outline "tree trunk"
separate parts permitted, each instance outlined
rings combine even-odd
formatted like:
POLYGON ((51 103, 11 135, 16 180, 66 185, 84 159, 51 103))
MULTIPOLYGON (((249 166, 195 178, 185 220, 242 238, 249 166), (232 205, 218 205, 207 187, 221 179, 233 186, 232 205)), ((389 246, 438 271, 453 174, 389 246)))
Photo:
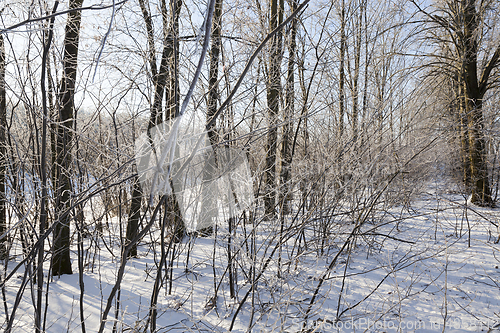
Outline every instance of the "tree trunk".
MULTIPOLYGON (((53 275, 72 274, 70 255, 70 224, 71 216, 70 212, 72 187, 71 182, 71 169, 72 159, 71 150, 73 133, 72 135, 74 116, 74 98, 77 69, 77 64, 79 35, 81 19, 81 11, 76 10, 69 13, 65 32, 63 66, 64 73, 61 82, 58 96, 59 102, 59 123, 56 149, 57 153, 57 176, 58 182, 56 190, 56 223, 54 230, 53 255, 51 265, 53 275)), ((84 0, 70 0, 69 9, 81 8, 84 0)))
POLYGON ((355 48, 354 61, 354 72, 352 76, 352 138, 354 146, 356 152, 358 148, 359 116, 359 81, 360 71, 362 38, 363 30, 363 18, 365 14, 366 8, 366 0, 362 0, 364 1, 360 1, 359 10, 359 15, 356 22, 355 48))
MULTIPOLYGON (((164 50, 164 56, 166 57, 168 65, 168 80, 169 84, 166 91, 166 97, 165 120, 170 121, 179 115, 179 73, 178 69, 179 53, 179 21, 181 9, 183 4, 182 0, 175 0, 171 2, 172 7, 171 9, 172 15, 168 33, 166 37, 166 46, 164 50)), ((177 243, 181 242, 185 234, 185 226, 180 209, 179 202, 174 191, 167 199, 165 210, 166 214, 168 210, 170 218, 169 220, 173 227, 174 237, 174 241, 177 243)), ((171 182, 171 188, 175 188, 173 182, 177 180, 174 176, 171 182)), ((175 169, 171 171, 175 176, 175 169)))
MULTIPOLYGON (((44 272, 43 265, 45 254, 45 240, 41 236, 45 231, 47 224, 47 200, 48 196, 47 171, 47 134, 49 114, 49 109, 47 105, 47 93, 45 84, 46 78, 46 74, 48 74, 49 90, 49 106, 52 111, 53 105, 53 85, 51 81, 49 53, 53 37, 53 28, 56 17, 52 17, 48 23, 48 33, 45 39, 45 43, 43 48, 41 68, 42 69, 40 86, 42 95, 42 105, 43 115, 42 126, 41 149, 39 156, 39 169, 41 184, 41 195, 39 229, 39 246, 37 255, 36 280, 37 286, 35 314, 34 316, 35 332, 39 333, 43 330, 42 325, 42 314, 43 282, 44 272)), ((56 12, 59 2, 55 1, 52 13, 56 12)))
MULTIPOLYGON (((151 15, 144 0, 138 0, 145 23, 148 42, 148 59, 150 66, 154 89, 153 103, 152 103, 150 119, 148 126, 148 135, 152 143, 151 132, 152 128, 161 124, 164 120, 168 121, 176 117, 178 113, 179 91, 177 73, 179 20, 182 4, 182 0, 171 1, 170 15, 169 17, 166 0, 161 0, 161 6, 163 29, 163 47, 159 70, 157 67, 154 42, 155 38, 153 28, 151 15), (163 109, 163 98, 166 94, 166 113, 163 109)), ((174 193, 165 200, 164 208, 164 212, 169 215, 171 224, 174 228, 174 236, 177 242, 181 240, 184 235, 185 229, 178 202, 174 193), (174 208, 175 212, 171 211, 174 208)), ((137 228, 140 216, 141 200, 137 199, 134 201, 135 196, 142 196, 139 182, 134 182, 133 197, 129 212, 129 222, 127 226, 127 240, 130 241, 128 237, 137 234, 137 230, 133 230, 128 228, 137 228)))
MULTIPOLYGON (((159 101, 158 100, 159 89, 157 86, 158 77, 154 41, 154 34, 151 16, 144 0, 138 0, 146 27, 148 46, 148 59, 153 80, 154 91, 153 106, 151 110, 150 121, 148 125, 148 132, 150 131, 156 121, 157 113, 156 108, 159 103, 161 109, 161 100, 164 92, 161 89, 159 101)), ((138 175, 135 175, 132 181, 132 196, 128 214, 128 218, 126 230, 126 246, 135 238, 139 231, 138 231, 142 201, 142 195, 143 195, 138 175)), ((127 256, 131 258, 137 257, 137 243, 135 243, 130 250, 127 256)))
POLYGON ((488 179, 486 141, 484 134, 484 123, 482 109, 483 99, 485 90, 481 91, 477 73, 478 47, 477 35, 479 15, 476 10, 475 1, 467 0, 462 0, 462 4, 464 12, 463 52, 464 66, 463 80, 465 84, 466 112, 468 119, 469 148, 470 164, 471 190, 471 202, 483 206, 491 206, 493 203, 488 179))
POLYGON ((469 115, 469 126, 468 130, 469 134, 470 177, 471 181, 471 202, 481 206, 492 206, 493 204, 488 176, 487 162, 486 141, 484 135, 482 107, 482 101, 476 100, 475 106, 470 100, 467 104, 468 108, 467 114, 469 115))
POLYGON ((216 146, 218 142, 218 134, 216 130, 216 123, 211 121, 215 115, 217 110, 217 103, 219 98, 218 85, 219 60, 221 49, 222 0, 216 0, 212 25, 211 37, 212 41, 210 55, 209 82, 208 93, 208 104, 206 120, 209 143, 212 147, 206 157, 203 171, 202 192, 202 197, 200 217, 197 228, 202 236, 208 236, 213 234, 213 219, 217 217, 217 202, 215 194, 215 189, 214 176, 216 175, 217 165, 216 146))
MULTIPOLYGON (((265 211, 266 218, 273 218, 276 213, 275 209, 276 197, 276 159, 278 132, 277 131, 277 123, 279 111, 279 104, 281 87, 280 70, 282 58, 282 33, 280 30, 272 39, 270 49, 270 53, 268 73, 267 94, 268 117, 269 125, 269 130, 267 135, 265 173, 265 193, 264 197, 265 211)), ((283 12, 284 0, 271 0, 270 31, 273 31, 277 26, 283 22, 283 12)))
POLYGON ((340 34, 340 56, 339 79, 339 113, 338 132, 338 136, 337 138, 339 146, 341 147, 341 142, 343 137, 344 127, 345 101, 345 64, 346 42, 346 23, 345 4, 344 0, 342 0, 340 17, 341 21, 340 34))
MULTIPOLYGON (((291 211, 291 205, 292 199, 291 186, 290 182, 291 178, 292 148, 292 143, 293 125, 292 121, 294 112, 295 104, 294 84, 295 82, 295 66, 297 47, 296 41, 297 29, 297 18, 294 18, 291 23, 288 51, 289 55, 286 88, 283 135, 281 157, 281 186, 280 195, 281 215, 288 215, 291 211)), ((290 0, 291 13, 295 11, 298 5, 298 0, 290 0)))
POLYGON ((462 179, 464 184, 467 191, 470 191, 471 187, 471 183, 469 151, 469 136, 467 116, 465 94, 465 89, 462 79, 457 82, 458 95, 457 98, 458 107, 458 111, 460 135, 460 154, 462 165, 462 179))
POLYGON ((500 56, 500 43, 496 48, 491 57, 478 60, 481 50, 485 48, 491 49, 491 45, 481 45, 486 41, 491 40, 490 36, 492 29, 483 29, 489 24, 482 22, 487 11, 491 9, 488 4, 474 0, 462 0, 454 2, 446 2, 447 9, 443 11, 445 16, 432 15, 424 10, 420 9, 430 20, 448 34, 448 40, 447 45, 442 45, 443 50, 453 50, 453 64, 458 83, 459 101, 459 118, 461 131, 460 146, 465 186, 471 193, 471 202, 481 206, 494 206, 488 176, 486 141, 484 130, 483 105, 483 99, 490 86, 488 82, 492 71, 497 67, 500 56), (483 65, 479 74, 478 62, 483 65))
MULTIPOLYGON (((165 120, 171 120, 178 116, 179 112, 179 87, 178 76, 179 46, 179 21, 181 9, 183 4, 182 0, 170 1, 173 7, 171 10, 172 14, 166 38, 166 42, 164 50, 164 56, 167 61, 168 67, 168 86, 166 92, 166 111, 165 120)), ((162 72, 161 68, 159 72, 162 72)))
MULTIPOLYGON (((125 246, 137 236, 138 232, 138 227, 140 219, 140 214, 142 199, 142 193, 138 175, 133 178, 133 185, 131 202, 127 224, 126 233, 126 238, 127 242, 125 246)), ((128 258, 137 258, 137 241, 131 248, 128 254, 128 258)))
MULTIPOLYGON (((0 237, 7 231, 7 205, 6 178, 8 160, 7 153, 7 141, 6 130, 7 132, 6 103, 5 76, 5 68, 6 60, 3 35, 0 35, 0 237)), ((7 235, 0 239, 0 260, 4 259, 8 256, 7 247, 7 235)))

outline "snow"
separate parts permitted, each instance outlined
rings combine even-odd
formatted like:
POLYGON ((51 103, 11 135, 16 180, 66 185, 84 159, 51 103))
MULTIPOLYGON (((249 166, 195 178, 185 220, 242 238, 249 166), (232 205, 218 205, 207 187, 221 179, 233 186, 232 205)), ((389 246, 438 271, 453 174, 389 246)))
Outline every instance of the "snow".
MULTIPOLYGON (((158 299, 157 312, 157 332, 226 332, 235 316, 233 332, 246 332, 252 322, 251 332, 299 332, 304 326, 314 332, 461 332, 494 331, 500 324, 500 245, 496 243, 499 235, 500 210, 469 206, 462 195, 448 192, 436 184, 406 206, 394 206, 386 211, 378 210, 361 228, 360 234, 339 257, 331 271, 327 269, 355 226, 344 216, 331 222, 331 233, 321 250, 321 240, 309 225, 287 219, 287 226, 302 226, 309 246, 299 248, 298 229, 292 227, 280 251, 278 244, 280 226, 278 222, 261 222, 256 226, 240 224, 232 240, 237 270, 236 299, 230 299, 227 269, 227 230, 220 226, 216 237, 188 237, 175 248, 172 289, 170 293, 164 280, 158 299), (253 268, 256 276, 263 272, 253 293, 249 293, 241 309, 237 310, 252 284, 253 268), (323 276, 324 280, 313 305, 308 307, 323 276), (214 305, 214 282, 219 287, 214 305), (282 257, 280 270, 278 263, 280 252, 282 257), (252 232, 257 236, 252 244, 252 232)), ((120 291, 119 309, 115 298, 104 332, 111 332, 114 323, 118 332, 144 332, 160 254, 158 230, 153 230, 139 247, 139 258, 128 260, 120 291)), ((116 281, 120 260, 119 224, 115 218, 97 244, 89 238, 85 239, 84 306, 85 327, 87 332, 97 332, 111 290, 116 281)), ((81 332, 79 301, 80 290, 75 246, 72 253, 74 274, 53 278, 49 285, 46 324, 46 332, 81 332)), ((15 315, 13 332, 33 331, 35 287, 28 284, 15 315)), ((6 284, 5 291, 9 317, 24 274, 25 265, 6 284)), ((7 272, 11 271, 22 259, 21 249, 13 246, 7 272)), ((0 314, 0 328, 6 329, 5 311, 3 305, 0 314)))

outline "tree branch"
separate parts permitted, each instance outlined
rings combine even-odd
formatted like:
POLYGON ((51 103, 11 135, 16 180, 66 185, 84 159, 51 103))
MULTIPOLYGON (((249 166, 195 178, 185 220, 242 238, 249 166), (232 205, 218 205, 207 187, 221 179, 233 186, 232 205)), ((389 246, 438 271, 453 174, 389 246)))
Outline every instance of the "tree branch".
POLYGON ((47 20, 58 16, 70 13, 77 11, 90 10, 101 10, 111 8, 125 3, 129 0, 123 0, 123 1, 109 5, 103 6, 93 5, 85 7, 74 8, 59 12, 49 15, 37 18, 33 18, 29 19, 23 21, 8 27, 0 30, 0 34, 3 34, 9 31, 30 23, 47 20))
POLYGON ((483 70, 480 81, 479 88, 482 95, 485 93, 488 87, 488 83, 489 77, 493 69, 497 66, 499 58, 500 58, 500 44, 499 44, 488 64, 484 70, 483 70))

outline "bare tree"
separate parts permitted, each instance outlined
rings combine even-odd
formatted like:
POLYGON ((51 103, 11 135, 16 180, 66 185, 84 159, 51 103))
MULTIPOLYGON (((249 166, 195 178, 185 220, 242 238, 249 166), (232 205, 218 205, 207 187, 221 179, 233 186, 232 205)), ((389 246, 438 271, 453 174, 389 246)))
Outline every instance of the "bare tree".
MULTIPOLYGON (((55 222, 54 234, 53 255, 51 266, 53 275, 72 274, 70 255, 70 226, 71 216, 70 212, 72 187, 71 181, 73 133, 75 108, 74 100, 77 70, 79 42, 79 35, 81 20, 81 10, 75 10, 68 13, 64 42, 63 69, 64 72, 61 81, 58 94, 59 121, 56 148, 57 153, 56 164, 57 173, 56 200, 57 218, 55 222)), ((69 4, 69 9, 79 9, 82 5, 84 0, 71 0, 69 4)))
MULTIPOLYGON (((280 106, 281 80, 282 44, 283 34, 281 30, 274 35, 271 41, 269 58, 267 72, 268 70, 267 86, 267 103, 269 128, 267 136, 266 151, 265 176, 265 194, 264 198, 265 214, 272 219, 276 213, 275 209, 276 201, 276 159, 278 136, 278 131, 277 126, 280 106)), ((270 19, 269 26, 271 32, 283 22, 284 0, 270 0, 270 19)))
POLYGON ((414 3, 433 25, 440 30, 433 39, 443 51, 439 61, 443 66, 444 73, 457 79, 456 89, 461 101, 458 109, 461 114, 460 118, 464 123, 462 134, 462 154, 467 157, 463 164, 466 169, 464 179, 471 193, 471 202, 481 206, 492 206, 494 203, 492 199, 488 175, 487 156, 487 144, 484 129, 483 103, 486 94, 494 85, 498 73, 496 69, 500 58, 500 44, 490 37, 495 32, 487 26, 488 12, 498 10, 497 5, 490 1, 462 0, 460 1, 444 1, 435 5, 434 13, 422 8, 414 0, 414 3), (488 41, 493 44, 486 47, 494 52, 484 51, 488 41))
POLYGON ((7 249, 7 235, 3 235, 7 230, 7 193, 6 188, 8 156, 7 155, 7 113, 6 100, 5 77, 5 73, 6 61, 3 35, 0 35, 0 259, 4 259, 8 256, 7 249))
MULTIPOLYGON (((299 18, 296 18, 291 21, 288 37, 288 57, 287 73, 285 91, 285 104, 283 120, 284 120, 282 144, 281 149, 281 163, 280 182, 281 188, 279 192, 280 211, 284 215, 291 213, 292 195, 291 175, 292 153, 293 125, 292 121, 294 116, 295 102, 295 74, 297 47, 296 41, 299 18)), ((293 12, 297 9, 298 1, 294 0, 289 0, 290 11, 293 12)))
POLYGON ((207 126, 206 129, 210 145, 214 148, 207 154, 205 164, 203 171, 202 192, 202 198, 199 229, 202 236, 212 235, 213 231, 213 218, 216 217, 217 205, 217 201, 212 190, 213 179, 218 162, 216 154, 217 148, 216 146, 219 140, 215 122, 210 122, 216 113, 219 99, 219 80, 218 76, 219 68, 219 64, 222 45, 222 39, 221 35, 222 25, 222 10, 223 0, 217 0, 215 4, 214 14, 211 31, 211 41, 209 73, 208 92, 206 122, 207 126))
POLYGON ((342 0, 340 4, 340 11, 339 15, 340 23, 340 34, 339 75, 339 89, 338 98, 339 102, 338 125, 338 135, 337 139, 341 148, 343 139, 344 129, 344 120, 346 108, 345 105, 346 94, 345 90, 346 79, 345 75, 346 59, 346 49, 347 45, 346 26, 347 20, 346 5, 345 0, 342 0))

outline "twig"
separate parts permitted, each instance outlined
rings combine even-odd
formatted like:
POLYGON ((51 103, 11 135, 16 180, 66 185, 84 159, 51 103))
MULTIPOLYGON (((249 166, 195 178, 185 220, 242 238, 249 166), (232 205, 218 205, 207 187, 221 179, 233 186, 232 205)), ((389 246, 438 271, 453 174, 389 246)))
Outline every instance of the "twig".
POLYGON ((3 29, 0 29, 0 34, 3 34, 9 31, 17 28, 27 24, 54 18, 58 16, 66 14, 77 11, 90 10, 101 10, 110 8, 124 3, 129 0, 124 0, 115 4, 103 6, 95 5, 84 7, 70 9, 45 16, 37 18, 28 19, 13 25, 3 29))

